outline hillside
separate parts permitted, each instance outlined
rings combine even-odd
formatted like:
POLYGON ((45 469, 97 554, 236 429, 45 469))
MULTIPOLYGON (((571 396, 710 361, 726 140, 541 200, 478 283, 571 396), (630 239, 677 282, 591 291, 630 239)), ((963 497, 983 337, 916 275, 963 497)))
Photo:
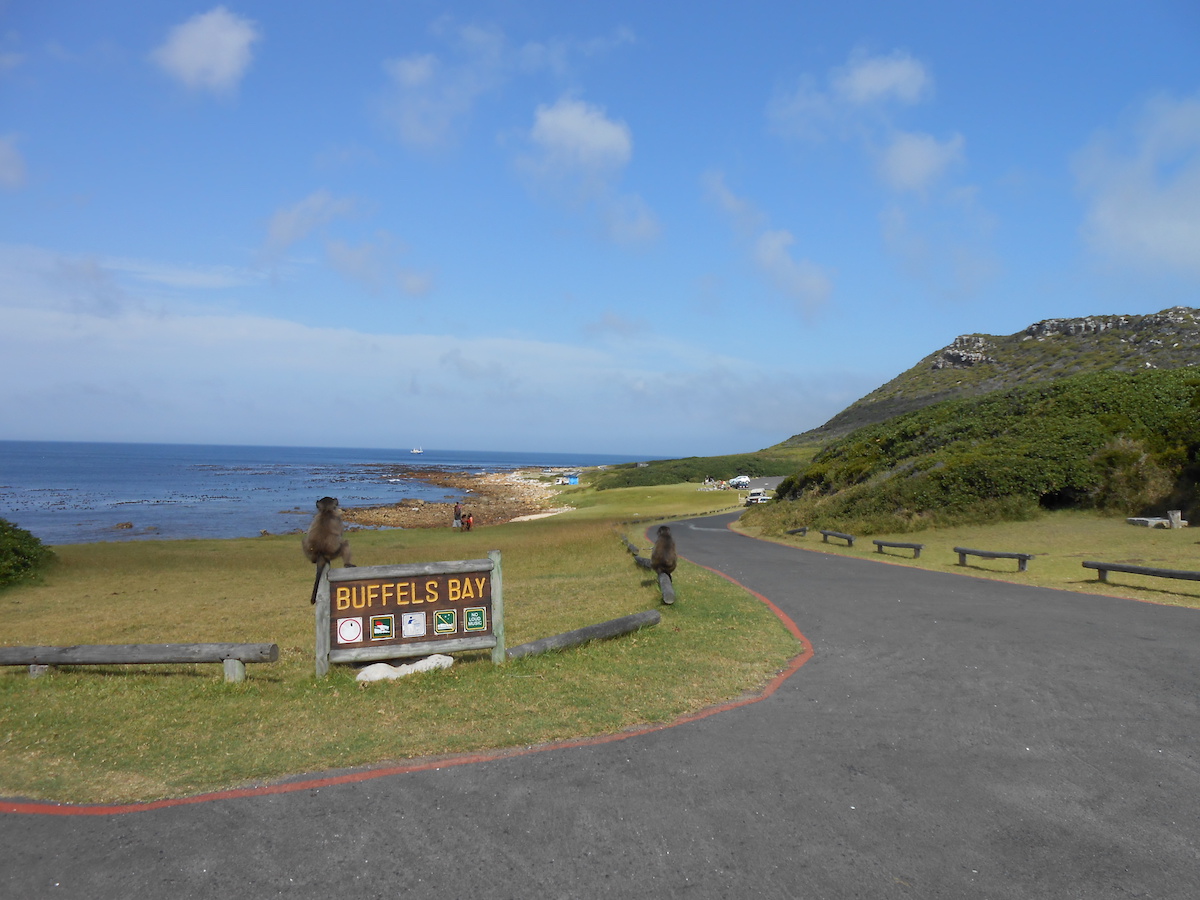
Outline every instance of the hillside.
POLYGON ((862 426, 876 423, 950 399, 983 395, 990 392, 1086 373, 1106 371, 1127 372, 1200 366, 1200 309, 1176 307, 1154 314, 1139 316, 1115 315, 1068 319, 1050 319, 1032 324, 1021 332, 1006 336, 975 334, 961 336, 842 411, 820 427, 791 437, 779 446, 784 447, 835 440, 862 426))
POLYGON ((1179 369, 1093 372, 990 392, 984 396, 948 400, 859 429, 827 445, 805 469, 783 481, 778 490, 782 502, 746 514, 779 529, 803 525, 871 533, 919 530, 932 525, 1028 518, 1040 508, 1093 508, 1119 515, 1162 514, 1168 509, 1181 509, 1194 518, 1200 511, 1196 486, 1200 476, 1200 370, 1179 369))
POLYGON ((598 490, 642 486, 673 484, 685 482, 702 483, 707 480, 728 481, 737 475, 756 477, 792 474, 811 460, 814 449, 793 450, 776 447, 754 453, 709 457, 700 457, 621 464, 601 468, 588 476, 591 484, 598 490))

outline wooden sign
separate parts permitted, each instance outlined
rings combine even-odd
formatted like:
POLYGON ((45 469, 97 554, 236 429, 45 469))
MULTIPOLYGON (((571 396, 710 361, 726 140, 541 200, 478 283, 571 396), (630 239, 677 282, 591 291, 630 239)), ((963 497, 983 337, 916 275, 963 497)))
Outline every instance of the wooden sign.
POLYGON ((500 551, 491 551, 487 559, 466 560, 387 566, 326 569, 319 585, 316 604, 316 675, 326 675, 330 663, 370 662, 467 650, 491 649, 494 664, 505 661, 500 551))

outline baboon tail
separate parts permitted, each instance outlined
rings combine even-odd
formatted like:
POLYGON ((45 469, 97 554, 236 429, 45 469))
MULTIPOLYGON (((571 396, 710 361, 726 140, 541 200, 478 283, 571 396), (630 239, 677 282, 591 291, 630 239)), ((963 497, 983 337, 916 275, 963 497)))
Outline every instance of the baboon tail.
POLYGON ((316 568, 316 572, 310 604, 314 606, 322 574, 328 563, 326 559, 322 558, 317 561, 316 568))

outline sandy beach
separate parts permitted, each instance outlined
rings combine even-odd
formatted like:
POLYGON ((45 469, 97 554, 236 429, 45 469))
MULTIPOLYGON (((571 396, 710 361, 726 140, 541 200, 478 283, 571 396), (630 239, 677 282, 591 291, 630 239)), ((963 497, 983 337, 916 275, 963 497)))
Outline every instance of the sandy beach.
MULTIPOLYGON (((572 509, 555 503, 559 488, 542 480, 539 470, 519 470, 511 472, 484 474, 449 473, 437 470, 406 470, 396 474, 467 494, 462 501, 464 513, 472 513, 476 527, 550 515, 572 509)), ((452 527, 454 502, 433 502, 403 497, 398 503, 383 506, 344 508, 343 519, 351 526, 418 528, 452 527)))

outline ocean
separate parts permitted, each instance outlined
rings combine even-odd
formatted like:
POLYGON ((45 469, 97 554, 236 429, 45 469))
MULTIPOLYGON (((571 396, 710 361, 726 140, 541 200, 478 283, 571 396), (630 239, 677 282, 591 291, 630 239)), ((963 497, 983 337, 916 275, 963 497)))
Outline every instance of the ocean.
POLYGON ((425 450, 419 454, 405 450, 146 444, 0 441, 0 517, 29 531, 48 544, 151 539, 234 538, 295 531, 308 526, 316 500, 325 495, 338 497, 343 507, 392 504, 405 497, 439 502, 460 499, 461 493, 404 477, 404 470, 433 469, 455 472, 493 472, 524 468, 572 468, 630 462, 632 457, 590 454, 487 452, 425 450))

